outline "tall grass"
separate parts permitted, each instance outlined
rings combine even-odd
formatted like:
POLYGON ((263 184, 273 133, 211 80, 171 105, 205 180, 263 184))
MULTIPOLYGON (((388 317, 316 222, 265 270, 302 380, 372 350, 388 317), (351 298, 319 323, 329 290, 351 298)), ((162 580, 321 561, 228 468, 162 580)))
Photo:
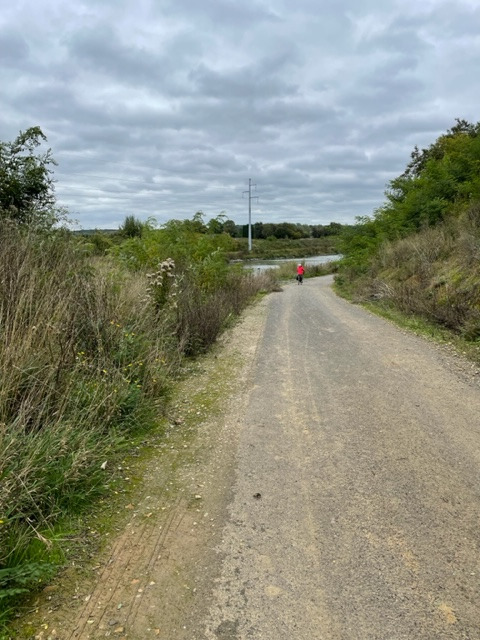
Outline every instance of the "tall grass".
POLYGON ((20 595, 29 592, 51 576, 62 556, 62 548, 57 539, 58 525, 67 515, 81 512, 105 491, 115 455, 134 432, 151 428, 167 405, 168 390, 185 357, 207 349, 230 320, 260 291, 274 288, 273 281, 229 271, 218 285, 207 292, 190 279, 188 270, 178 275, 172 265, 166 294, 166 279, 148 278, 146 273, 128 271, 117 262, 91 257, 80 242, 61 232, 48 235, 21 232, 16 226, 2 222, 0 232, 0 622, 20 595))
POLYGON ((227 276, 221 286, 207 293, 195 285, 195 283, 187 278, 182 284, 177 306, 177 338, 184 353, 189 356, 196 355, 207 350, 214 342, 223 328, 243 310, 248 302, 259 293, 272 291, 278 289, 276 274, 266 273, 256 275, 246 272, 232 270, 227 276))
POLYGON ((0 276, 0 603, 4 604, 51 574, 52 553, 59 554, 52 543, 56 523, 66 514, 78 511, 103 490, 105 479, 103 464, 129 432, 152 419, 166 387, 166 381, 175 364, 154 314, 142 300, 144 293, 131 276, 96 268, 70 239, 59 234, 46 236, 21 233, 14 225, 2 224, 1 229, 0 276))
POLYGON ((364 274, 348 279, 348 267, 340 271, 339 285, 345 285, 345 281, 357 300, 372 300, 380 304, 391 306, 406 314, 415 314, 448 329, 469 340, 480 340, 480 206, 474 203, 462 216, 394 242, 384 243, 364 274))

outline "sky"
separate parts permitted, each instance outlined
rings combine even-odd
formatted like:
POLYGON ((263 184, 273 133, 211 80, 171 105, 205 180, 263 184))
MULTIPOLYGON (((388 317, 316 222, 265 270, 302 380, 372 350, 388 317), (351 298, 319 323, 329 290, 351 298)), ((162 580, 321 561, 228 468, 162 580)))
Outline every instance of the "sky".
POLYGON ((212 0, 3 0, 0 15, 0 140, 9 141, 29 127, 40 126, 58 164, 55 170, 57 199, 80 228, 119 228, 127 215, 159 222, 189 218, 201 210, 207 220, 223 213, 238 224, 247 224, 250 204, 252 222, 290 222, 306 224, 353 223, 357 216, 369 216, 383 204, 389 181, 403 173, 415 145, 427 147, 462 118, 474 123, 480 121, 480 0, 212 0))

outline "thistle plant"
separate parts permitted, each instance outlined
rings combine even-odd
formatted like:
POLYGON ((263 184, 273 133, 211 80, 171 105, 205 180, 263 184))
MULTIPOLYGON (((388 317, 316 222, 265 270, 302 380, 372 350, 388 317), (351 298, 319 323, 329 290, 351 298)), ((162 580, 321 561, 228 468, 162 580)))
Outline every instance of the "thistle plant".
POLYGON ((175 271, 175 262, 171 257, 159 263, 157 272, 146 274, 148 279, 147 294, 147 299, 152 303, 157 311, 163 308, 167 302, 171 303, 174 308, 176 305, 176 300, 178 281, 175 271))

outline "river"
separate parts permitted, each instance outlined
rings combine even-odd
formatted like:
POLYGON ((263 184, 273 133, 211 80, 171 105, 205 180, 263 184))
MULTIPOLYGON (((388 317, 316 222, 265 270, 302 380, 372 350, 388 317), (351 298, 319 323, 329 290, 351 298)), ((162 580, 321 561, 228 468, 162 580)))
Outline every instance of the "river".
POLYGON ((244 264, 245 268, 251 269, 255 271, 260 271, 277 268, 283 264, 288 263, 295 263, 297 264, 302 263, 305 267, 323 264, 333 261, 340 260, 342 256, 338 254, 334 254, 332 255, 326 255, 312 256, 304 258, 287 258, 267 260, 259 260, 245 261, 244 264))

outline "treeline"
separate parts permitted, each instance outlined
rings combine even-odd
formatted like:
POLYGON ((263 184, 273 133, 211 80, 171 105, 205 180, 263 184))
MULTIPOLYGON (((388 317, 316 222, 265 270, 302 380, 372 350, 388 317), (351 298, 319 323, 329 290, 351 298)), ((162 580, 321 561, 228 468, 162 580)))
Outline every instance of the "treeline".
MULTIPOLYGON (((252 225, 252 249, 247 248, 248 226, 235 225, 222 214, 206 222, 203 213, 199 210, 191 220, 176 221, 172 220, 163 226, 167 228, 175 224, 205 237, 217 238, 216 242, 222 242, 225 249, 225 255, 229 260, 287 258, 295 259, 314 255, 322 255, 338 253, 338 240, 343 232, 347 229, 347 225, 332 223, 328 225, 303 225, 292 223, 264 223, 258 222, 252 225)), ((156 228, 154 220, 143 222, 132 216, 128 216, 117 231, 107 233, 99 231, 91 233, 82 232, 94 248, 95 252, 101 255, 107 252, 116 251, 115 247, 127 238, 138 238, 151 236, 156 228)))
MULTIPOLYGON (((256 222, 252 224, 252 238, 261 240, 270 238, 279 239, 290 239, 294 240, 306 238, 321 238, 340 234, 344 226, 340 223, 332 222, 327 225, 311 225, 287 222, 275 223, 270 223, 256 222)), ((231 220, 222 221, 217 218, 210 221, 207 226, 209 231, 215 233, 228 233, 231 237, 238 238, 248 238, 248 225, 237 225, 231 220)))
MULTIPOLYGON (((273 223, 254 222, 252 226, 252 238, 260 240, 272 238, 277 239, 290 239, 295 240, 307 238, 321 238, 339 235, 346 226, 332 221, 329 225, 311 225, 287 222, 273 223)), ((195 214, 190 224, 199 233, 219 235, 224 233, 233 238, 248 238, 248 225, 239 225, 222 214, 205 222, 203 213, 200 211, 195 214)), ((144 225, 133 216, 128 216, 120 229, 120 233, 124 235, 140 235, 144 225)))
MULTIPOLYGON (((324 225, 320 224, 312 225, 288 222, 272 223, 254 222, 252 226, 252 239, 258 240, 275 239, 297 240, 311 238, 317 239, 338 236, 350 226, 334 222, 324 225)), ((199 210, 189 222, 198 233, 219 235, 226 234, 235 239, 248 238, 248 224, 239 225, 222 214, 205 222, 203 213, 199 210)), ((134 216, 128 215, 118 230, 102 230, 92 229, 75 232, 81 235, 92 235, 96 233, 102 233, 110 237, 112 244, 115 240, 115 236, 130 237, 141 235, 144 229, 149 226, 156 226, 153 220, 143 222, 134 216)))
POLYGON ((403 173, 389 183, 384 204, 370 216, 358 220, 356 225, 344 230, 339 249, 345 256, 336 284, 359 299, 369 299, 399 308, 404 312, 418 314, 470 338, 480 337, 480 309, 478 305, 480 284, 480 125, 457 119, 455 125, 424 150, 415 147, 403 173))

